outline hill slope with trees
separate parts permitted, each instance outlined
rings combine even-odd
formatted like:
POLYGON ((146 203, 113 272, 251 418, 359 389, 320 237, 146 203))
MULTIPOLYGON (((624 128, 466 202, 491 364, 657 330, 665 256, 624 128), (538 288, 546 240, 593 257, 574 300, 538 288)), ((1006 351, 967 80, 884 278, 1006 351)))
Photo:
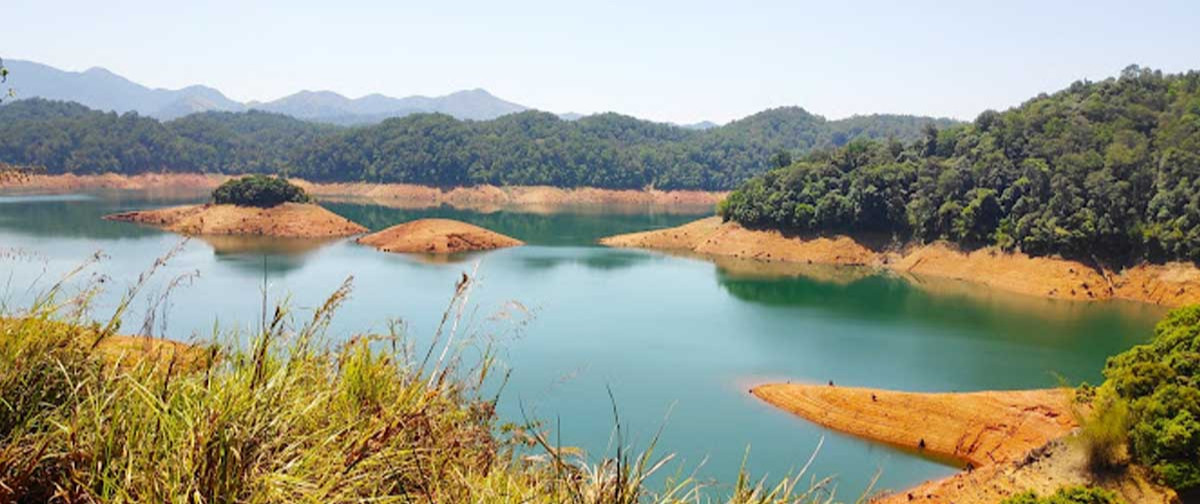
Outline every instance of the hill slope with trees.
POLYGON ((915 143, 875 142, 859 138, 836 150, 816 152, 796 162, 751 179, 730 195, 719 210, 723 217, 753 228, 776 228, 805 233, 881 232, 901 241, 949 240, 970 247, 994 245, 1035 255, 1057 254, 1082 260, 1124 263, 1140 259, 1200 261, 1200 72, 1170 75, 1131 65, 1117 77, 1098 82, 1077 82, 1053 95, 1041 95, 1005 112, 985 111, 970 125, 940 129, 930 128, 915 143))
POLYGON ((726 190, 771 167, 770 160, 802 155, 812 150, 833 148, 861 138, 893 138, 899 141, 916 141, 927 124, 950 126, 955 122, 910 116, 876 115, 830 121, 796 107, 768 110, 722 126, 701 131, 609 113, 568 121, 546 112, 526 111, 487 121, 462 121, 443 114, 416 114, 368 126, 348 128, 316 124, 262 111, 201 113, 166 122, 137 115, 98 112, 74 103, 27 99, 0 106, 0 162, 46 167, 48 173, 144 173, 148 172, 277 173, 319 181, 398 182, 437 186, 496 185, 549 185, 563 187, 640 188, 726 190))

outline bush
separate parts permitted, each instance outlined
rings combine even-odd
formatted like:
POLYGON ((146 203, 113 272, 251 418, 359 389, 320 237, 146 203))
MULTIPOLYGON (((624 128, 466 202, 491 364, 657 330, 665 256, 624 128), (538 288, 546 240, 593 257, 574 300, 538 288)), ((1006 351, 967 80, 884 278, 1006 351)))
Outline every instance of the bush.
POLYGON ((1130 426, 1128 430, 1131 452, 1135 460, 1148 466, 1169 485, 1179 490, 1200 488, 1200 372, 1200 305, 1175 310, 1157 325, 1153 342, 1141 345, 1108 360, 1105 371, 1106 381, 1104 386, 1128 406, 1130 426))
POLYGON ((1113 493, 1103 489, 1094 487, 1075 486, 1071 487, 1061 488, 1053 495, 1046 497, 1040 497, 1033 491, 1026 492, 1005 500, 1000 504, 1123 504, 1122 500, 1113 493))
POLYGON ((1099 472, 1110 470, 1125 465, 1127 461, 1127 449, 1130 425, 1128 404, 1118 398, 1105 397, 1093 401, 1095 408, 1091 415, 1081 422, 1082 427, 1076 439, 1083 445, 1089 467, 1092 471, 1099 472))
POLYGON ((289 182, 284 178, 261 175, 251 175, 245 177, 229 180, 213 191, 214 201, 218 204, 231 204, 240 206, 271 207, 287 202, 304 203, 312 201, 311 197, 301 188, 289 182))

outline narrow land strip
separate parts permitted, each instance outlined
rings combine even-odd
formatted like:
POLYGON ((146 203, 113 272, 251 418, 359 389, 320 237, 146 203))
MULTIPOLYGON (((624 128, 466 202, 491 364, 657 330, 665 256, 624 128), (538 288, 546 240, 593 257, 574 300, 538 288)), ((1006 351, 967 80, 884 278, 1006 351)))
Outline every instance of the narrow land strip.
POLYGON ((214 204, 182 206, 151 210, 126 212, 105 216, 105 219, 145 224, 188 235, 251 235, 304 238, 320 238, 346 236, 363 233, 367 229, 315 204, 284 203, 270 208, 264 208, 214 204))
POLYGON ((823 426, 853 435, 956 460, 977 467, 1009 461, 1066 434, 1077 426, 1070 410, 1071 391, 1064 389, 961 393, 915 393, 863 388, 799 384, 766 384, 751 389, 754 395, 772 404, 823 426))
POLYGON ((968 281, 1015 293, 1059 299, 1091 301, 1095 300, 1122 299, 1174 307, 1200 303, 1200 268, 1188 263, 1140 264, 1117 272, 1058 257, 1032 257, 1022 253, 988 248, 967 252, 945 243, 901 247, 870 245, 850 236, 816 237, 788 236, 773 230, 750 230, 732 222, 724 222, 718 217, 710 217, 672 228, 607 237, 600 241, 602 245, 691 252, 710 256, 772 261, 845 266, 869 266, 889 270, 910 278, 925 276, 968 281))
POLYGON ((967 465, 967 469, 948 478, 928 481, 908 490, 878 495, 871 502, 890 504, 916 502, 926 503, 993 504, 1030 489, 1046 495, 1063 486, 1080 485, 1099 486, 1117 493, 1129 504, 1171 504, 1179 501, 1174 491, 1155 483, 1144 468, 1130 465, 1124 471, 1098 477, 1087 469, 1083 448, 1068 438, 1077 426, 1072 410, 1073 393, 1068 389, 1058 389, 956 393, 914 393, 876 389, 788 383, 760 385, 750 392, 768 403, 823 426, 862 438, 957 460, 967 465))
MULTIPOLYGON (((729 193, 685 190, 570 188, 543 186, 501 186, 483 185, 470 187, 444 188, 399 183, 322 183, 293 178, 291 181, 313 195, 321 198, 340 197, 354 197, 377 201, 382 204, 418 208, 445 205, 465 208, 517 206, 552 207, 575 205, 650 205, 668 208, 682 208, 691 212, 700 209, 710 209, 729 193)), ((63 192, 106 189, 207 193, 232 177, 217 174, 168 173, 126 175, 108 173, 89 175, 65 174, 48 175, 40 174, 0 177, 0 187, 28 191, 63 192)))
POLYGON ((422 219, 393 226, 378 232, 358 238, 357 243, 372 246, 383 252, 443 254, 496 249, 524 245, 521 241, 468 223, 447 219, 422 219))

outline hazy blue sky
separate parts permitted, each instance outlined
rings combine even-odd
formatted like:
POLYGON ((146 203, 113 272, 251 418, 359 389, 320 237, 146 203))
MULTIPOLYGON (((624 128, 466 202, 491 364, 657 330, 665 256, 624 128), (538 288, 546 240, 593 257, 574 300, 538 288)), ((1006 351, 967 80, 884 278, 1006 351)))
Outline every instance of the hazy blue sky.
POLYGON ((437 94, 480 86, 505 99, 553 112, 616 111, 656 120, 688 122, 706 119, 722 122, 774 106, 799 105, 832 119, 858 113, 893 112, 972 118, 985 108, 1006 108, 1040 92, 1057 90, 1080 78, 1102 79, 1133 62, 1173 72, 1200 68, 1200 1, 954 1, 859 2, 646 1, 328 1, 91 1, 7 0, 0 9, 0 56, 32 60, 75 71, 99 65, 150 86, 176 88, 195 83, 211 85, 240 100, 276 98, 302 89, 329 89, 354 97, 377 91, 388 95, 437 94))

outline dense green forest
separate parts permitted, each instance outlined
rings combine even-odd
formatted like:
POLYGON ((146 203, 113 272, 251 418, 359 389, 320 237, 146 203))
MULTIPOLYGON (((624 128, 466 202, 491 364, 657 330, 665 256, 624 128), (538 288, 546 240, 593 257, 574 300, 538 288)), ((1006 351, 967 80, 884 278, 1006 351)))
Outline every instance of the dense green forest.
POLYGON ((1077 82, 1052 96, 1043 94, 1007 112, 985 111, 972 124, 942 129, 927 128, 921 138, 908 144, 854 139, 838 149, 814 151, 796 162, 751 179, 733 193, 719 210, 722 216, 751 227, 780 228, 802 233, 865 232, 889 233, 899 241, 947 239, 968 246, 996 245, 1037 255, 1056 254, 1082 259, 1120 262, 1147 258, 1200 260, 1200 72, 1172 75, 1132 66, 1116 77, 1099 82, 1077 82))
POLYGON ((549 113, 529 111, 485 121, 462 121, 442 114, 416 114, 370 126, 346 128, 310 123, 281 115, 255 111, 243 113, 214 112, 195 114, 164 123, 143 116, 92 111, 78 104, 29 99, 0 106, 0 161, 46 167, 50 173, 151 172, 278 173, 320 181, 402 182, 444 186, 484 184, 583 186, 614 188, 727 189, 769 168, 773 154, 800 155, 813 149, 838 147, 859 138, 893 138, 900 142, 917 140, 926 125, 951 126, 954 122, 911 116, 877 115, 830 121, 795 107, 768 110, 718 128, 701 131, 609 113, 568 121, 549 113))

